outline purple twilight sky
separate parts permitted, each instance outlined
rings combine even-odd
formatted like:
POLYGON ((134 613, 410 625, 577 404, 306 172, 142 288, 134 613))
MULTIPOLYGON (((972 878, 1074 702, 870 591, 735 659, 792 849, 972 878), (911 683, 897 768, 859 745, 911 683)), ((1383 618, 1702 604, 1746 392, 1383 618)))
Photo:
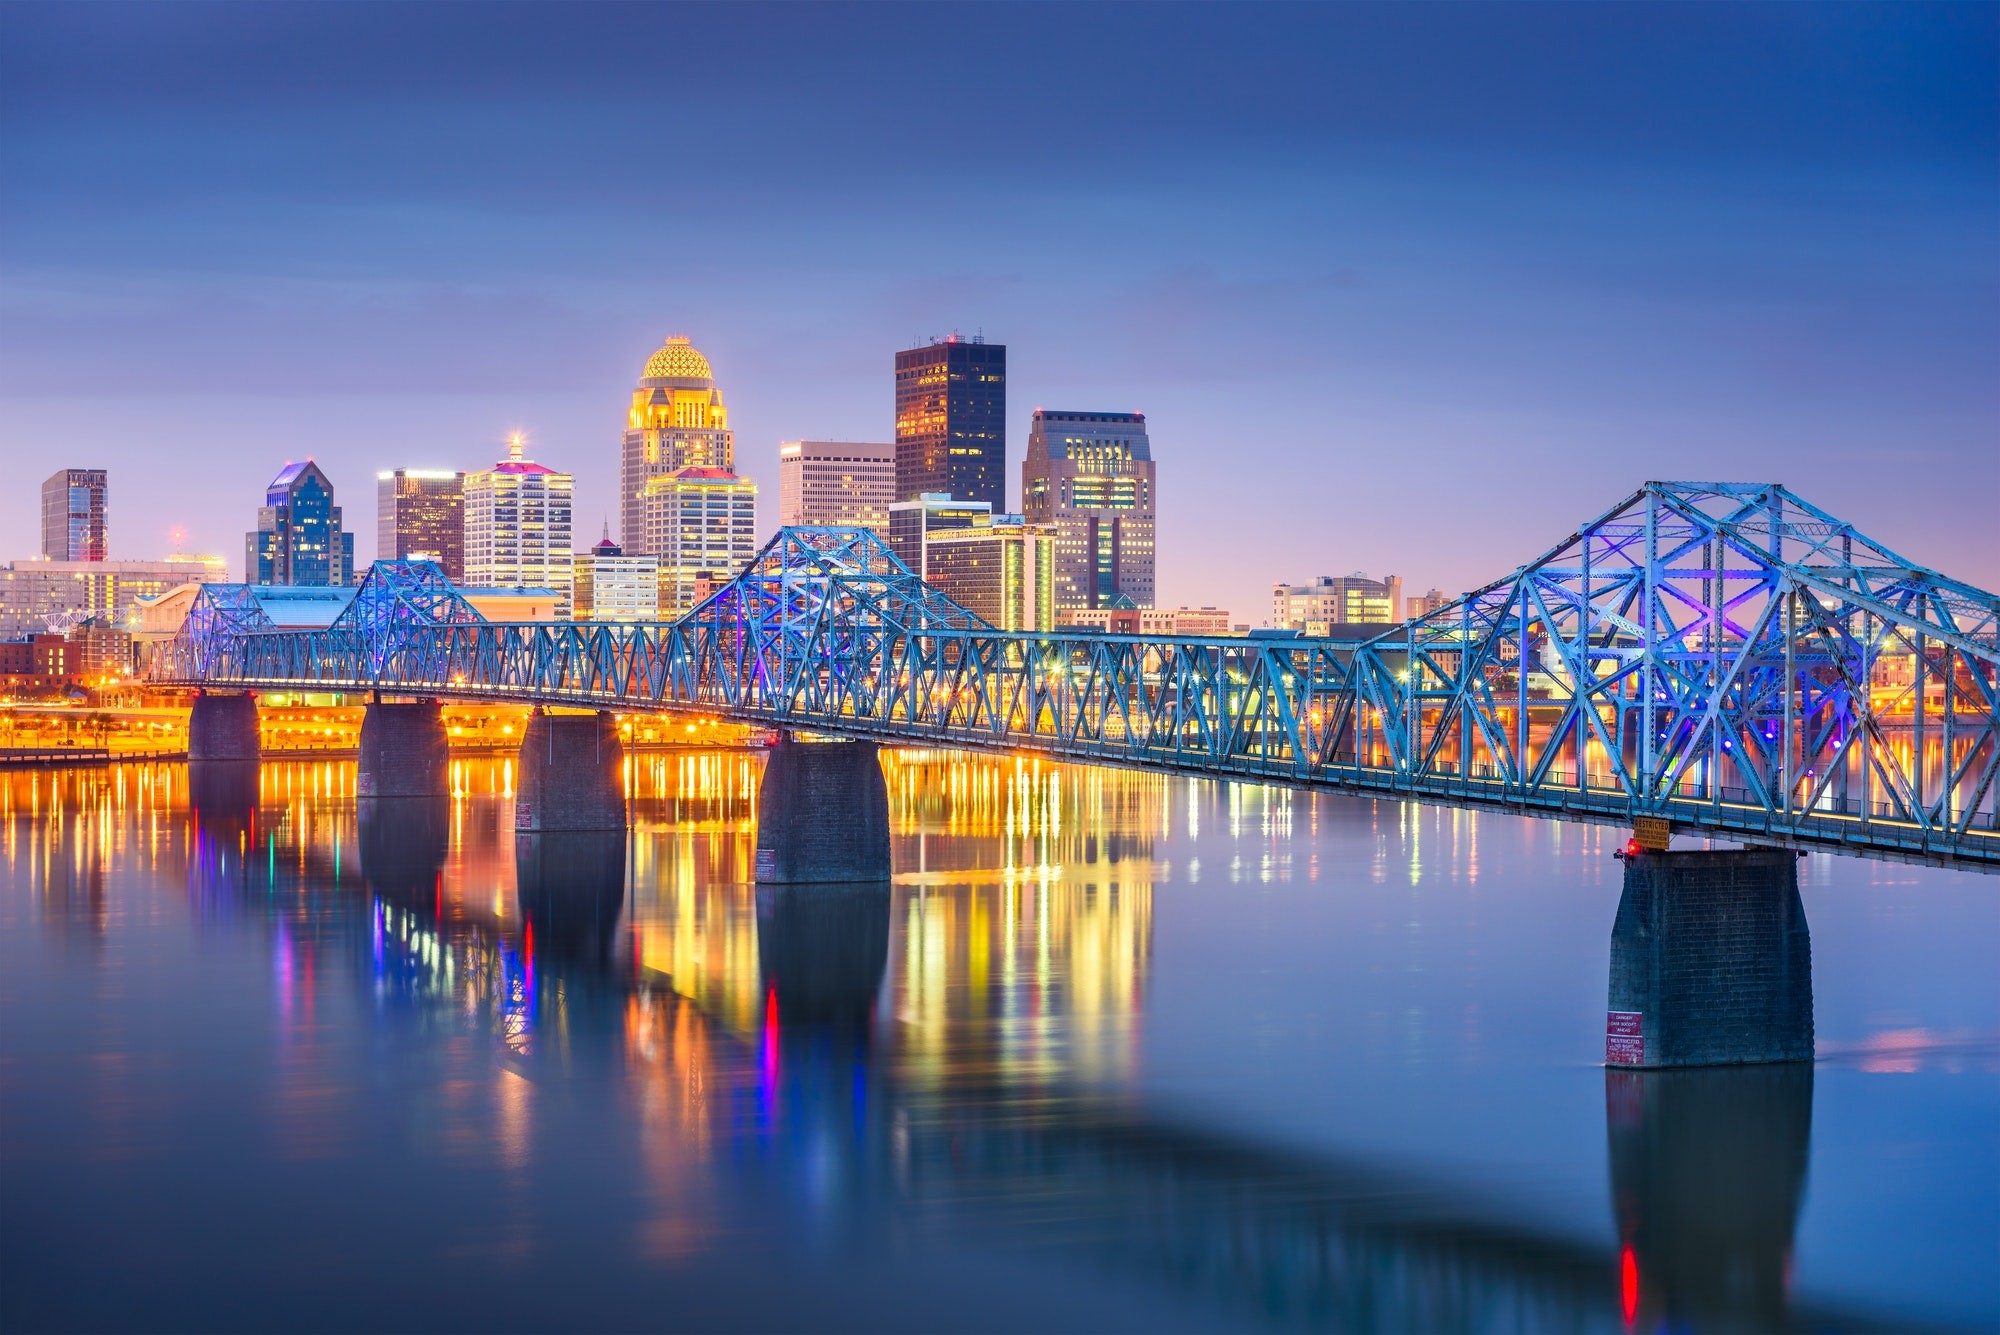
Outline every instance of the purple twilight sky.
POLYGON ((1361 569, 1455 592, 1507 572, 1648 478, 1779 479, 1913 558, 1992 589, 2000 581, 2000 6, 1101 7, 38 5, 0 7, 0 448, 17 483, 0 500, 0 561, 37 549, 34 482, 57 465, 110 468, 113 556, 158 556, 174 545, 240 557, 262 488, 286 460, 311 455, 334 477, 364 560, 372 553, 376 469, 484 465, 522 428, 539 460, 577 473, 580 546, 612 513, 624 404, 642 362, 667 332, 686 332, 712 360, 737 428, 738 469, 762 482, 765 528, 776 522, 776 444, 785 437, 889 438, 894 350, 954 328, 1009 345, 1009 496, 1035 406, 1146 411, 1160 470, 1160 598, 1266 617, 1270 581, 1361 569))

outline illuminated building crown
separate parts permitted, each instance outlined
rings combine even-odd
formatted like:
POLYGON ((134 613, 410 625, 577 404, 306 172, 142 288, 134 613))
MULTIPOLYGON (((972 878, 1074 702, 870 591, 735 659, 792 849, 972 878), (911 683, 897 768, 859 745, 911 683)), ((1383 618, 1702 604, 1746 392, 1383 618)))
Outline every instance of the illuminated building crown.
POLYGON ((689 380, 712 381, 713 377, 709 362, 699 351, 692 347, 690 338, 680 335, 667 337, 665 342, 649 359, 642 373, 641 381, 668 380, 689 380))

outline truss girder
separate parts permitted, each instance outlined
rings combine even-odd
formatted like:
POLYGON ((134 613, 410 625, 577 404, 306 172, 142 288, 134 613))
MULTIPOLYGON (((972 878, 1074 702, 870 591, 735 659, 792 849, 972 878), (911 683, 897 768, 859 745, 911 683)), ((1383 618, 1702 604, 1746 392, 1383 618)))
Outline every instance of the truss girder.
POLYGON ((1001 632, 922 581, 866 529, 786 528, 732 581, 673 624, 487 624, 432 566, 379 562, 342 620, 318 632, 279 629, 235 586, 209 586, 155 673, 161 681, 270 688, 372 689, 642 710, 689 710, 762 724, 925 743, 1031 750, 1101 762, 1338 787, 1605 820, 1660 814, 1688 829, 2000 868, 2000 598, 1911 564, 1777 485, 1651 482, 1514 574, 1369 641, 1001 632))

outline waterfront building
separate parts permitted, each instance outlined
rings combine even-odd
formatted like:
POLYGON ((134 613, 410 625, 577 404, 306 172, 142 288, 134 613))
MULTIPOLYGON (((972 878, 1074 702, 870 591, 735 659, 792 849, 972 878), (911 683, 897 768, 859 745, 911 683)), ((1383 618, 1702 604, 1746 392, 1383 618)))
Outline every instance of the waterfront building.
POLYGON ((568 619, 571 591, 567 586, 560 590, 543 587, 482 587, 462 586, 457 591, 487 621, 497 623, 550 622, 568 619))
POLYGON ((11 635, 67 628, 93 618, 104 618, 124 629, 137 629, 139 604, 177 587, 200 582, 222 583, 229 577, 224 559, 217 557, 177 556, 157 561, 22 561, 0 568, 0 634, 11 635))
POLYGON ((354 583, 353 535, 344 529, 342 509, 336 504, 333 484, 311 459, 286 465, 268 487, 265 504, 258 510, 258 528, 246 535, 246 583, 316 587, 343 587, 354 583))
POLYGON ((644 494, 648 481, 694 467, 734 471, 733 438, 723 397, 716 385, 709 362, 684 335, 671 336, 646 362, 630 403, 622 453, 620 546, 625 553, 665 555, 651 547, 644 494))
POLYGON ((1027 453, 1023 463, 1023 512, 1029 521, 1050 528, 1056 536, 1055 596, 1062 609, 1108 607, 1121 596, 1140 608, 1152 607, 1155 597, 1155 468, 1143 413, 1060 412, 1037 409, 1032 418, 1027 453))
POLYGON ((1231 615, 1227 610, 1204 606, 1199 608, 1141 609, 1139 613, 1139 629, 1141 633, 1191 637, 1221 636, 1233 633, 1231 615))
POLYGON ((41 554, 47 560, 63 562, 104 561, 107 557, 106 507, 107 492, 107 470, 98 469, 59 469, 43 482, 41 492, 41 554))
POLYGON ((647 550, 658 557, 659 614, 669 620, 691 609, 698 601, 697 590, 704 576, 731 578, 756 555, 755 520, 756 483, 725 468, 690 466, 669 475, 648 479, 642 493, 647 550))
POLYGON ((632 622, 656 620, 659 614, 660 583, 658 557, 651 554, 626 556, 619 545, 611 541, 607 532, 602 540, 587 551, 576 554, 574 572, 573 618, 578 621, 603 621, 632 622))
POLYGON ((1392 574, 1379 581, 1358 572, 1344 577, 1320 576, 1312 584, 1293 586, 1280 583, 1273 585, 1272 626, 1279 629, 1296 629, 1313 636, 1339 635, 1336 626, 1390 624, 1401 620, 1401 578, 1392 574))
POLYGON ((1434 588, 1423 594, 1412 596, 1406 600, 1403 619, 1412 620, 1418 619, 1442 607, 1455 599, 1440 590, 1434 588))
POLYGON ((798 440, 780 444, 780 525, 785 526, 850 526, 867 528, 886 535, 889 505, 896 499, 896 446, 892 443, 877 443, 798 440))
POLYGON ((1121 634, 1136 634, 1141 632, 1141 610, 1134 606, 1125 605, 1096 608, 1070 608, 1057 610, 1058 625, 1065 629, 1121 634))
POLYGON ((888 507, 889 517, 887 543, 909 569, 920 576, 927 576, 926 553, 930 538, 940 532, 990 526, 993 522, 993 507, 986 501, 961 501, 946 493, 926 493, 912 499, 893 503, 888 507))
POLYGON ((949 494, 963 501, 984 502, 992 513, 1006 509, 1005 431, 1006 427, 1006 347, 975 337, 967 342, 954 335, 895 354, 896 501, 909 501, 925 494, 949 494))
POLYGON ((488 588, 534 588, 554 590, 559 599, 558 618, 567 618, 572 585, 573 558, 572 545, 573 477, 525 458, 523 436, 510 436, 508 457, 486 470, 467 474, 464 484, 464 534, 465 584, 488 588))
POLYGON ((118 626, 106 617, 91 617, 69 630, 66 638, 74 653, 72 671, 87 681, 102 682, 107 679, 130 677, 134 670, 134 635, 131 630, 118 626))
POLYGON ((376 560, 429 560, 437 563, 455 584, 465 579, 463 498, 465 475, 462 471, 399 469, 378 473, 378 524, 376 560))
POLYGON ((995 517, 990 524, 942 530, 928 535, 925 557, 926 581, 998 629, 1009 631, 1052 631, 1055 624, 1053 585, 1053 537, 1045 530, 1024 523, 1019 515, 995 517))

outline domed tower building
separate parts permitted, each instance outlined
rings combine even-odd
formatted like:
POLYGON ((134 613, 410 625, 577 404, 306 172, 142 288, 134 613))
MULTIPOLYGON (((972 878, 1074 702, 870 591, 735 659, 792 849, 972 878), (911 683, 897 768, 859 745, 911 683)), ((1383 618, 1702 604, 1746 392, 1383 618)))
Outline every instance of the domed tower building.
POLYGON ((733 471, 733 439, 722 394, 715 384, 709 362, 684 335, 671 336, 647 361, 632 397, 623 447, 620 545, 626 554, 658 554, 650 541, 644 494, 647 482, 691 467, 733 471))

